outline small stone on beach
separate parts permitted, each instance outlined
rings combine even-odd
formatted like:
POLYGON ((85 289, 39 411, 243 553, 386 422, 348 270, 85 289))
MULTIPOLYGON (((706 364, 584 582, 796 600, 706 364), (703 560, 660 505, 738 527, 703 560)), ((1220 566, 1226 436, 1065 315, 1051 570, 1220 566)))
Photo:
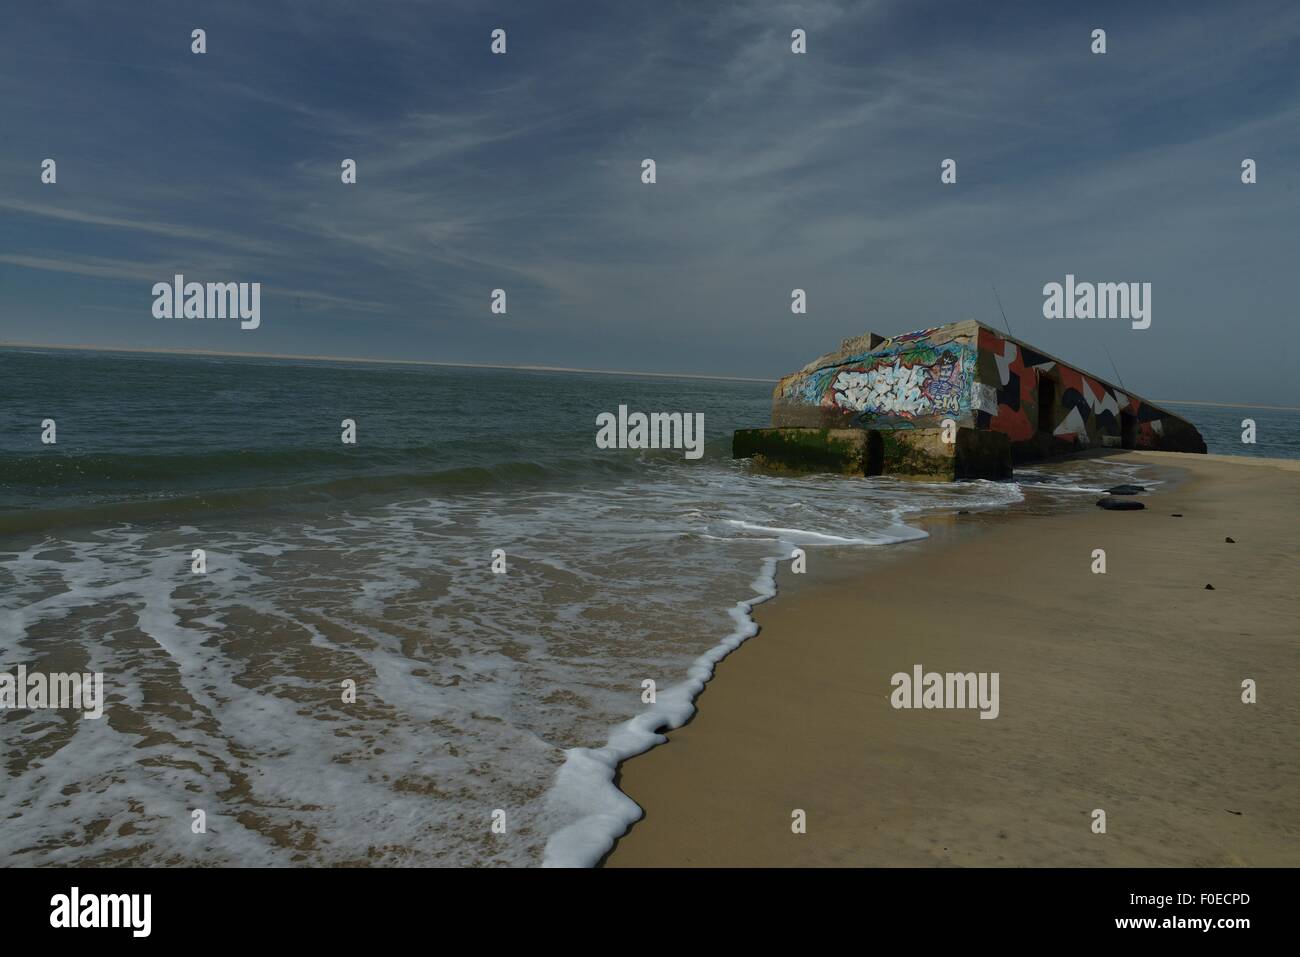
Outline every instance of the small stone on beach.
POLYGON ((1131 484, 1120 484, 1107 490, 1108 493, 1114 495, 1134 495, 1146 490, 1143 487, 1131 484))
POLYGON ((1112 510, 1140 510, 1145 508, 1145 505, 1139 502, 1119 498, 1107 497, 1097 501, 1097 505, 1105 509, 1112 510))

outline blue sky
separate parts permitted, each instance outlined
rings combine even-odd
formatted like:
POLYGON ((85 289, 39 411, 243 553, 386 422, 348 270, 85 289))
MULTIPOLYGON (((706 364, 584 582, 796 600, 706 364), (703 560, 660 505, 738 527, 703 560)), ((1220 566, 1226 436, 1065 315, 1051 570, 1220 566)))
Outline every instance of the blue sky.
POLYGON ((995 283, 1017 336, 1105 376, 1108 348, 1128 386, 1149 397, 1298 405, 1295 289, 1300 227, 1300 4, 807 2, 769 3, 174 2, 85 2, 26 4, 8 11, 0 45, 0 340, 62 344, 299 353, 777 377, 864 330, 891 334, 970 317, 1001 325, 990 284, 995 283), (262 282, 262 327, 242 332, 236 322, 155 320, 150 288, 178 272, 195 280, 262 282), (1042 318, 1042 287, 1070 273, 1082 280, 1152 282, 1153 325, 1042 318), (790 314, 790 289, 808 290, 809 315, 790 314), (342 158, 358 160, 358 185, 339 183, 342 158), (1242 158, 1259 162, 1259 184, 1240 184, 1242 158), (491 315, 488 295, 505 287, 509 314, 491 315), (807 30, 809 53, 790 54, 790 30, 807 30), (40 184, 40 161, 57 159, 58 184, 40 184), (940 184, 939 163, 957 159, 958 184, 940 184), (1089 52, 1092 28, 1107 29, 1108 53, 1089 52), (490 54, 493 28, 507 29, 508 54, 490 54), (640 183, 642 158, 657 160, 658 184, 640 183), (194 27, 207 30, 208 54, 189 52, 194 27))

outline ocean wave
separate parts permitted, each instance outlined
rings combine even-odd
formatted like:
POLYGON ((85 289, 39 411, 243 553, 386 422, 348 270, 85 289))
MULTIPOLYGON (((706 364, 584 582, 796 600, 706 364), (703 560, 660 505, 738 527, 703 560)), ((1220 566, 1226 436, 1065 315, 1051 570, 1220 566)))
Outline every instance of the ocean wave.
POLYGON ((747 532, 770 533, 774 538, 767 539, 795 545, 883 545, 928 537, 926 532, 900 524, 891 525, 878 534, 866 537, 850 537, 795 528, 769 526, 738 520, 728 520, 728 524, 747 532))
POLYGON ((593 867, 643 814, 642 809, 614 784, 620 763, 668 741, 662 731, 680 728, 696 713, 696 702, 721 660, 760 631, 751 614, 755 606, 776 597, 778 564, 791 559, 790 548, 801 546, 877 547, 928 538, 928 532, 901 522, 900 514, 944 511, 959 507, 998 507, 1018 502, 1023 498, 1015 484, 973 482, 956 484, 872 482, 860 479, 837 480, 819 477, 801 485, 797 479, 767 484, 770 509, 779 493, 801 496, 819 484, 824 492, 838 493, 830 510, 824 502, 810 507, 800 500, 786 501, 778 507, 809 519, 851 527, 863 491, 875 494, 871 520, 858 525, 871 528, 871 535, 852 535, 731 518, 719 523, 740 533, 729 536, 709 535, 710 540, 726 542, 780 542, 783 551, 763 557, 758 577, 750 584, 755 594, 737 603, 728 611, 735 628, 688 666, 685 679, 657 693, 655 703, 615 727, 602 748, 570 748, 547 796, 555 815, 575 818, 552 833, 544 849, 543 867, 593 867))
POLYGON ((71 727, 49 713, 15 714, 0 753, 11 773, 0 813, 22 818, 0 841, 0 853, 35 865, 80 863, 577 865, 595 863, 642 812, 614 783, 619 762, 663 740, 663 730, 687 722, 719 659, 755 634, 753 608, 776 593, 775 571, 795 546, 867 551, 923 536, 913 517, 1014 504, 1023 496, 1017 483, 919 483, 825 475, 773 478, 729 459, 686 463, 630 453, 606 456, 602 474, 578 458, 361 478, 364 483, 192 495, 193 508, 230 507, 219 514, 178 514, 179 521, 122 521, 122 512, 72 511, 98 529, 73 535, 42 527, 37 541, 0 548, 0 628, 10 637, 6 664, 57 654, 108 675, 105 721, 71 727), (216 837, 195 841, 184 822, 191 807, 205 806, 216 837), (358 705, 341 708, 338 687, 344 676, 357 679, 358 705), (77 786, 57 807, 42 802, 55 781, 77 786), (650 676, 661 688, 652 706, 640 705, 641 682, 650 676), (207 550, 207 575, 191 574, 190 554, 196 546, 207 550), (508 833, 488 831, 494 808, 506 812, 508 833), (493 574, 492 552, 505 554, 509 572, 493 574))
POLYGON ((619 763, 667 741, 661 730, 681 727, 696 711, 694 702, 712 676, 718 662, 760 631, 752 616, 753 607, 776 596, 776 556, 763 560, 761 572, 752 584, 756 595, 735 604, 730 613, 736 627, 723 640, 691 662, 685 680, 657 692, 655 703, 614 729, 603 748, 574 748, 566 752, 566 759, 548 793, 548 803, 561 806, 567 815, 577 815, 577 819, 551 835, 544 850, 543 867, 588 867, 593 866, 642 815, 641 808, 614 785, 619 763))
MULTIPOLYGON (((546 462, 525 460, 417 471, 377 471, 309 481, 292 481, 287 474, 277 484, 275 472, 264 468, 268 461, 288 463, 296 453, 276 453, 258 460, 263 465, 259 483, 240 486, 221 484, 209 489, 184 489, 114 498, 110 491, 100 490, 95 497, 64 495, 47 501, 27 495, 24 507, 12 507, 0 513, 0 534, 77 527, 103 528, 119 524, 184 519, 206 514, 320 505, 375 496, 420 495, 434 490, 471 492, 513 486, 628 478, 644 473, 644 463, 625 457, 607 456, 546 462)), ((135 470, 159 485, 174 481, 149 471, 155 463, 131 457, 129 462, 116 462, 112 456, 85 456, 63 466, 65 479, 58 480, 59 468, 42 465, 44 479, 53 487, 66 488, 66 475, 100 476, 96 469, 104 467, 109 475, 128 476, 135 470)), ((218 456, 175 457, 187 469, 218 456)), ((1 490, 22 474, 22 466, 11 471, 7 460, 1 490)), ((232 481, 229 469, 214 476, 213 482, 232 481)), ((323 461, 338 462, 339 453, 318 453, 323 461)), ((174 457, 159 456, 163 461, 164 468, 174 457)), ((203 475, 200 468, 188 474, 203 475)))

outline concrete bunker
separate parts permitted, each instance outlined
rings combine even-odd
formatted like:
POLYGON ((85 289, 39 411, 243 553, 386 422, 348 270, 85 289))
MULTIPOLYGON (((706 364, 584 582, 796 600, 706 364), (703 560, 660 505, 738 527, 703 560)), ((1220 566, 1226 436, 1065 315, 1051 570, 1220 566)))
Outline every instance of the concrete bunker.
POLYGON ((767 466, 806 471, 837 471, 860 475, 893 475, 947 479, 1010 477, 1013 465, 1102 446, 1204 453, 1206 444, 1190 422, 1133 394, 979 322, 970 320, 885 338, 873 333, 846 339, 837 349, 780 380, 773 392, 771 427, 736 431, 732 455, 755 458, 767 466))

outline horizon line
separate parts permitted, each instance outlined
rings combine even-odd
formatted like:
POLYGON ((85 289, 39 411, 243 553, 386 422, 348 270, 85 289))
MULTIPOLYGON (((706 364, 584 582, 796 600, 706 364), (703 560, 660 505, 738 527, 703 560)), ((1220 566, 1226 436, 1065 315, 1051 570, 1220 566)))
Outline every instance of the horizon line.
POLYGON ((530 371, 693 379, 774 383, 779 380, 774 378, 598 369, 537 365, 459 362, 428 360, 247 352, 149 347, 120 347, 77 345, 56 345, 0 341, 0 349, 42 349, 72 351, 107 352, 257 359, 274 359, 318 362, 361 363, 530 371))
MULTIPOLYGON (((455 362, 428 360, 249 352, 151 347, 129 347, 41 344, 0 340, 0 349, 38 349, 72 351, 130 353, 230 358, 291 360, 296 361, 409 365, 455 368, 489 369, 666 378, 765 383, 774 383, 780 380, 773 378, 599 369, 537 365, 455 362)), ((1191 400, 1149 399, 1153 403, 1231 408, 1260 409, 1276 411, 1300 411, 1300 407, 1245 403, 1232 403, 1191 400)))

